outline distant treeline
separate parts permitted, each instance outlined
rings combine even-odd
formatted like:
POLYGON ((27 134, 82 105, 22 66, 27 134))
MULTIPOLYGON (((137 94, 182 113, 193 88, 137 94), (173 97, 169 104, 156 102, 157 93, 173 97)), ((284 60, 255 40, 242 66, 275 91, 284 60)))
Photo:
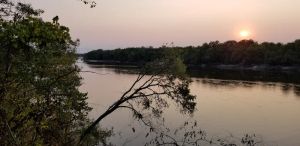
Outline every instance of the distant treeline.
POLYGON ((91 60, 119 62, 127 63, 140 64, 151 61, 164 56, 163 51, 165 49, 172 49, 179 52, 185 64, 190 65, 215 64, 254 65, 300 65, 300 39, 287 44, 267 42, 259 43, 252 40, 243 40, 238 42, 236 41, 229 41, 222 43, 216 41, 208 43, 204 43, 203 45, 199 46, 175 47, 171 46, 163 46, 158 48, 148 47, 141 47, 121 49, 109 50, 104 50, 100 49, 89 52, 84 55, 84 60, 86 61, 91 60))

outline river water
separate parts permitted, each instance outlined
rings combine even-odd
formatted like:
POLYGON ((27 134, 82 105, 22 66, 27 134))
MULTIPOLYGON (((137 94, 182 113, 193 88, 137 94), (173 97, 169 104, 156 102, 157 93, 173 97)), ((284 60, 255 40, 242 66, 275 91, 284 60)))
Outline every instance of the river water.
MULTIPOLYGON (((207 137, 213 139, 218 138, 239 140, 246 134, 255 134, 256 138, 260 145, 273 146, 300 146, 300 86, 299 82, 300 78, 297 73, 267 73, 244 71, 197 70, 190 73, 193 81, 190 87, 192 94, 196 95, 197 109, 193 116, 181 114, 174 104, 170 108, 166 109, 163 115, 165 122, 164 126, 174 130, 184 126, 186 122, 197 122, 197 127, 202 129, 207 133, 207 137)), ((94 108, 90 114, 90 118, 96 118, 102 113, 127 90, 136 78, 137 74, 129 73, 128 69, 104 67, 105 66, 91 66, 83 63, 79 63, 83 71, 90 71, 81 73, 83 79, 83 83, 80 89, 84 92, 88 92, 90 106, 94 108)), ((111 129, 113 126, 114 136, 109 139, 113 144, 130 146, 141 145, 151 140, 153 136, 145 136, 149 129, 140 122, 133 119, 131 111, 124 109, 115 112, 106 118, 101 123, 101 127, 111 129)))

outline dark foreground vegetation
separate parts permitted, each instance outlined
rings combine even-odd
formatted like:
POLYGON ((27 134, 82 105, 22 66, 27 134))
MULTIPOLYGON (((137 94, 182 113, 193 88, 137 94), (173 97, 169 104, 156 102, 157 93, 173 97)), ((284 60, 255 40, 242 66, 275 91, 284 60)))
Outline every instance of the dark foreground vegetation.
POLYGON ((148 47, 142 47, 121 49, 109 50, 104 50, 100 49, 89 52, 84 55, 84 60, 89 63, 117 64, 133 64, 138 65, 155 60, 155 59, 164 57, 162 49, 172 49, 180 53, 186 65, 191 66, 214 65, 238 65, 245 66, 258 65, 281 66, 300 66, 300 40, 284 44, 280 43, 265 42, 261 43, 256 42, 252 40, 243 40, 238 42, 236 41, 229 41, 222 43, 216 41, 204 44, 200 46, 177 47, 171 46, 172 47, 164 46, 158 48, 148 47))
POLYGON ((33 9, 29 4, 19 3, 8 0, 0 0, 0 146, 18 146, 41 145, 50 146, 77 145, 97 145, 100 143, 105 143, 105 137, 111 136, 111 131, 106 131, 98 129, 98 127, 93 128, 87 137, 79 144, 79 138, 82 132, 90 123, 87 115, 91 109, 86 100, 88 94, 80 92, 78 88, 81 84, 80 70, 76 63, 77 58, 75 53, 78 42, 71 39, 68 28, 59 24, 58 17, 54 17, 53 22, 48 22, 41 19, 40 16, 44 11, 33 9))

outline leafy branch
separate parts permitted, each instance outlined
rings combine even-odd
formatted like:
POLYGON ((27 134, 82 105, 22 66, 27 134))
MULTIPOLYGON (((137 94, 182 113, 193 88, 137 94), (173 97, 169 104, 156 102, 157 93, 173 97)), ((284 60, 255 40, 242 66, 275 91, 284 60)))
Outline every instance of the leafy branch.
POLYGON ((194 111, 196 103, 194 102, 195 96, 191 95, 188 87, 191 80, 184 74, 183 63, 179 59, 174 56, 171 56, 148 64, 141 70, 136 79, 130 87, 122 94, 120 98, 116 101, 102 114, 85 130, 81 136, 80 141, 81 141, 89 134, 91 130, 105 118, 116 110, 120 108, 125 108, 131 110, 137 119, 141 120, 146 126, 151 126, 151 124, 144 121, 143 117, 143 113, 137 110, 138 106, 142 107, 144 111, 151 111, 155 117, 159 117, 163 112, 164 108, 168 107, 167 99, 170 99, 176 103, 180 107, 182 112, 191 114, 194 111), (132 105, 132 102, 137 103, 132 105))

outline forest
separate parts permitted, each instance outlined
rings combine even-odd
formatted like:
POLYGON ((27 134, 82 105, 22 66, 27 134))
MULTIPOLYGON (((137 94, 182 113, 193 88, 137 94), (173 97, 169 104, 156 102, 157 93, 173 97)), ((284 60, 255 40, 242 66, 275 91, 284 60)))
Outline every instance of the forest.
POLYGON ((196 66, 206 64, 214 64, 247 65, 273 65, 292 66, 296 66, 300 65, 300 40, 295 40, 294 42, 286 43, 279 43, 267 42, 259 43, 253 40, 242 40, 240 41, 227 41, 222 43, 218 41, 208 42, 210 43, 205 43, 199 46, 193 46, 181 47, 170 45, 172 46, 165 45, 161 47, 157 48, 151 47, 135 47, 122 49, 106 50, 101 49, 88 52, 89 53, 84 54, 84 60, 87 62, 91 60, 105 61, 110 62, 116 62, 132 64, 143 64, 154 60, 157 58, 163 57, 162 50, 165 49, 172 49, 179 53, 185 64, 190 66, 192 65, 196 66))

